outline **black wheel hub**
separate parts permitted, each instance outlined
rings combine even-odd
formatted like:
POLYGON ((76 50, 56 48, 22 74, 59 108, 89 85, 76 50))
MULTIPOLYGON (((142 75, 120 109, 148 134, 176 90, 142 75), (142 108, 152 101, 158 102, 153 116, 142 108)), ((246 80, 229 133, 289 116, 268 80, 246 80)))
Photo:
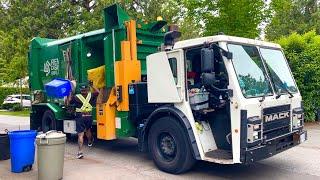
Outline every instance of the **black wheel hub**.
POLYGON ((177 149, 175 141, 173 137, 168 133, 161 133, 158 138, 158 147, 160 151, 160 153, 165 160, 169 161, 173 160, 176 155, 176 149, 177 149))

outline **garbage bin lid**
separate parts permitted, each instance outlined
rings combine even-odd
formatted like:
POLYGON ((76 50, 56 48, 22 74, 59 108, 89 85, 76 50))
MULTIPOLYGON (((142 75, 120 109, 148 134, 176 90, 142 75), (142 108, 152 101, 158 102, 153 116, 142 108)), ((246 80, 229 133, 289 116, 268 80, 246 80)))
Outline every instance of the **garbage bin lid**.
POLYGON ((8 136, 8 132, 4 131, 1 131, 0 129, 0 136, 4 136, 4 135, 8 136))
POLYGON ((49 132, 41 134, 36 137, 36 141, 37 145, 55 145, 62 144, 66 142, 66 135, 64 133, 56 131, 49 131, 49 132))
POLYGON ((63 132, 57 131, 48 131, 48 132, 38 135, 37 134, 37 139, 40 138, 53 139, 57 139, 66 137, 66 136, 63 132))

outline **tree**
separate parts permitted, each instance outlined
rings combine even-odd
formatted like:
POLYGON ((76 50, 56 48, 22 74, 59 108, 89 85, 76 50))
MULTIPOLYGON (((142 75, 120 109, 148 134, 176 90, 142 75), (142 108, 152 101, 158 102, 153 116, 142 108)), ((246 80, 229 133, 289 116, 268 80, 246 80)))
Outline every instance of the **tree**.
POLYGON ((261 30, 258 26, 269 16, 269 12, 267 7, 263 0, 204 0, 198 1, 190 0, 186 0, 185 2, 188 9, 189 16, 193 17, 195 23, 202 24, 204 29, 203 34, 208 36, 209 35, 214 35, 220 32, 230 35, 252 38, 257 38, 260 34, 261 30))
POLYGON ((269 24, 266 28, 266 35, 267 39, 272 40, 278 39, 282 36, 287 36, 294 32, 301 34, 305 33, 313 29, 315 29, 318 34, 320 33, 320 13, 318 0, 273 0, 270 5, 272 12, 273 16, 270 20, 269 24))
MULTIPOLYGON (((0 25, 0 43, 1 47, 0 56, 1 61, 5 62, 6 69, 14 68, 18 63, 16 62, 24 63, 21 70, 25 73, 19 73, 19 75, 25 75, 27 71, 26 62, 29 42, 32 38, 37 36, 55 39, 82 33, 93 30, 103 28, 103 9, 107 6, 115 2, 114 0, 101 0, 94 3, 90 0, 67 0, 63 1, 59 0, 0 0, 0 14, 1 18, 0 25)), ((136 18, 141 18, 147 21, 154 21, 159 16, 161 16, 170 23, 176 23, 184 26, 183 20, 184 20, 182 11, 183 7, 180 1, 168 0, 141 0, 125 1, 119 0, 120 5, 128 11, 130 15, 136 18)), ((16 73, 7 73, 9 76, 4 79, 11 81, 15 78, 22 78, 16 76, 16 73)), ((184 28, 189 37, 193 35, 189 29, 184 28)))
POLYGON ((188 16, 187 11, 184 0, 133 0, 132 3, 123 4, 123 6, 129 13, 133 17, 137 19, 141 19, 148 22, 156 20, 159 16, 161 17, 170 24, 175 24, 179 26, 179 30, 183 33, 181 39, 185 39, 194 38, 200 36, 200 27, 193 20, 193 19, 188 16))
POLYGON ((0 54, 0 60, 5 64, 0 67, 3 75, 2 80, 9 82, 14 82, 19 79, 20 93, 22 93, 22 88, 21 79, 27 76, 27 56, 29 43, 33 37, 38 36, 54 39, 83 32, 91 28, 102 27, 103 21, 98 23, 99 18, 95 18, 89 14, 97 14, 91 10, 89 5, 90 1, 86 0, 72 1, 50 0, 9 0, 7 1, 0 1, 0 14, 1 18, 0 25, 0 45, 1 49, 0 54))
POLYGON ((283 37, 275 41, 283 47, 290 66, 296 81, 303 99, 303 104, 305 115, 305 119, 308 121, 314 121, 316 113, 320 108, 320 48, 320 35, 317 35, 315 31, 311 31, 301 35, 296 33, 293 33, 287 37, 283 37))
MULTIPOLYGON (((102 17, 101 10, 99 13, 88 9, 88 1, 77 1, 77 4, 72 1, 53 0, 49 1, 45 0, 11 0, 5 2, 1 0, 0 7, 0 13, 1 17, 0 26, 0 44, 1 48, 0 55, 0 59, 4 62, 6 67, 10 72, 6 73, 7 77, 3 78, 8 81, 13 81, 27 75, 27 59, 28 45, 32 38, 37 36, 55 39, 76 34, 94 29, 101 28, 103 24, 102 18, 94 18, 97 17, 102 17)), ((101 5, 103 3, 111 3, 111 0, 110 1, 101 1, 101 5)))

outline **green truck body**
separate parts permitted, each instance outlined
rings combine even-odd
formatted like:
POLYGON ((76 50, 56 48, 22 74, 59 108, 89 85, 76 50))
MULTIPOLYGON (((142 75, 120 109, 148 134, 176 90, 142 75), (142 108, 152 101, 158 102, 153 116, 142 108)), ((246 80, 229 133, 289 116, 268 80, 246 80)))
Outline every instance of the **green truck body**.
MULTIPOLYGON (((43 116, 46 111, 50 110, 54 115, 55 122, 53 127, 49 127, 49 129, 55 128, 57 129, 62 128, 62 121, 71 118, 66 111, 64 99, 58 99, 47 97, 45 92, 44 85, 55 78, 62 78, 67 79, 71 75, 78 83, 88 82, 87 75, 87 70, 105 65, 105 71, 106 89, 111 88, 115 86, 114 78, 114 61, 121 60, 121 48, 120 43, 127 38, 127 30, 124 22, 132 19, 116 4, 104 9, 104 28, 86 33, 62 39, 49 39, 37 37, 32 40, 30 45, 28 66, 29 70, 29 77, 30 89, 33 96, 37 93, 42 93, 44 98, 41 102, 37 102, 33 101, 31 115, 31 129, 43 130, 43 116), (68 72, 71 67, 72 73, 68 72)), ((165 21, 158 21, 151 23, 141 22, 137 21, 137 56, 141 63, 141 72, 142 76, 146 75, 146 56, 153 53, 157 52, 163 41, 164 33, 167 32, 165 21)), ((121 117, 122 125, 121 129, 117 129, 116 133, 117 137, 126 137, 133 136, 135 132, 135 128, 129 120, 128 113, 123 111, 116 111, 117 116, 121 117)), ((92 113, 95 120, 96 113, 95 108, 92 113)), ((48 126, 53 125, 50 122, 48 126)))

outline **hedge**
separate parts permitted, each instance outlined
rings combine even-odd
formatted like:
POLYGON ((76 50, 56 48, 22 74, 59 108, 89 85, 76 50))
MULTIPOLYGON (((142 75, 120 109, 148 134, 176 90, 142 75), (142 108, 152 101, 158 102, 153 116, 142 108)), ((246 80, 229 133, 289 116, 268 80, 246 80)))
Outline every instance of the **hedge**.
MULTIPOLYGON (((0 106, 2 105, 3 101, 8 95, 15 94, 20 94, 20 89, 18 88, 0 87, 0 106)), ((30 94, 30 92, 28 88, 23 88, 22 90, 23 94, 30 94)))
POLYGON ((311 31, 302 35, 295 33, 292 34, 287 37, 283 37, 278 40, 277 41, 283 48, 296 81, 299 89, 302 96, 305 115, 305 121, 316 121, 316 115, 320 108, 320 35, 317 35, 315 31, 311 31))

